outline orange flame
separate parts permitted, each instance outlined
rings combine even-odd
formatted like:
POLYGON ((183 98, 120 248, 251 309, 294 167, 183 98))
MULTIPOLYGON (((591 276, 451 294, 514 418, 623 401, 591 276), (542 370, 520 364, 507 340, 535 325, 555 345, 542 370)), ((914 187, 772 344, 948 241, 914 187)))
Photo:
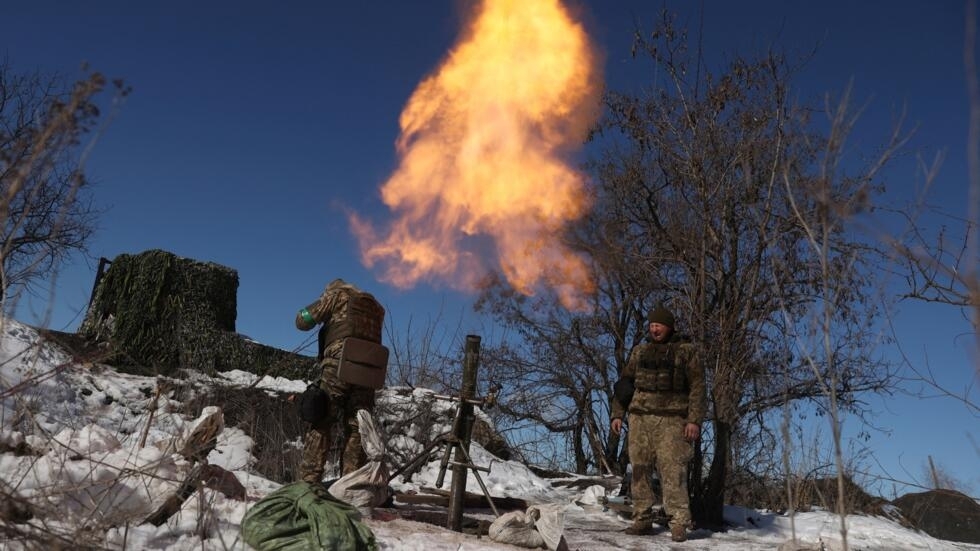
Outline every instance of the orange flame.
POLYGON ((582 26, 572 19, 559 0, 486 0, 479 5, 468 28, 441 66, 417 87, 400 117, 401 134, 396 144, 400 165, 381 188, 381 199, 397 216, 383 237, 356 213, 349 220, 360 245, 364 264, 369 267, 382 266, 384 280, 400 288, 412 288, 421 279, 445 281, 457 289, 473 290, 488 270, 498 267, 515 290, 529 296, 543 284, 555 290, 565 306, 581 310, 594 287, 585 261, 563 245, 560 235, 568 223, 586 214, 589 204, 583 175, 566 164, 565 159, 579 147, 598 113, 600 86, 598 59, 582 26))

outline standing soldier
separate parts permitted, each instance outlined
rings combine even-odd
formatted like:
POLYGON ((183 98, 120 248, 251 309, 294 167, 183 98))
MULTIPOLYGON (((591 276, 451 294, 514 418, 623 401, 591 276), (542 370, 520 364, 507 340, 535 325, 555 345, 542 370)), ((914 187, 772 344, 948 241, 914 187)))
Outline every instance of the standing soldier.
MULTIPOLYGON (((303 416, 311 424, 304 436, 304 451, 300 471, 302 480, 312 483, 321 483, 330 448, 332 431, 338 425, 343 434, 341 474, 348 474, 366 463, 366 455, 362 447, 356 415, 358 409, 373 411, 375 400, 375 389, 343 382, 337 375, 345 340, 349 337, 380 344, 385 310, 372 295, 341 279, 336 279, 329 283, 318 300, 298 312, 295 320, 296 328, 306 331, 322 323, 318 336, 317 366, 321 368, 318 387, 326 394, 320 394, 318 414, 303 416)), ((311 409, 304 405, 304 411, 311 409)))
POLYGON ((687 465, 693 455, 693 443, 698 440, 707 407, 704 371, 700 363, 696 346, 683 336, 674 333, 675 319, 671 312, 661 305, 648 313, 649 342, 638 345, 633 351, 617 385, 616 396, 612 403, 611 430, 618 435, 621 431, 624 415, 628 410, 630 430, 628 450, 632 468, 631 491, 633 503, 633 523, 625 533, 636 535, 652 533, 654 497, 651 482, 653 468, 657 469, 662 487, 664 509, 670 518, 669 523, 672 541, 685 541, 691 520, 687 482, 687 465))

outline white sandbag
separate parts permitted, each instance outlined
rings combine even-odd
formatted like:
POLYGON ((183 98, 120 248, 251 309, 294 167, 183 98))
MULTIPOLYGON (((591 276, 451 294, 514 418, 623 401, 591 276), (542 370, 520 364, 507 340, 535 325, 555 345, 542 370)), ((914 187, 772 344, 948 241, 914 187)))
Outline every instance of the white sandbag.
POLYGON ((357 411, 358 424, 362 442, 362 447, 366 454, 368 462, 372 462, 376 461, 380 462, 384 460, 386 451, 383 436, 377 428, 370 413, 366 410, 362 409, 357 411))
POLYGON ((489 528, 488 533, 489 538, 494 541, 529 548, 538 548, 546 546, 545 540, 535 527, 538 512, 534 507, 530 507, 527 513, 520 511, 513 511, 502 515, 492 522, 489 528))
POLYGON ((552 551, 557 550, 562 540, 564 520, 564 506, 556 505, 542 505, 529 507, 528 511, 536 510, 537 516, 535 527, 544 540, 546 546, 552 551))
POLYGON ((526 512, 514 511, 500 516, 490 525, 488 536, 495 541, 530 548, 546 547, 553 551, 557 549, 562 542, 562 538, 564 519, 564 506, 529 506, 526 512))
POLYGON ((368 462, 360 468, 340 478, 329 487, 330 494, 355 507, 363 514, 367 516, 371 514, 371 510, 387 501, 392 492, 388 485, 389 471, 384 461, 385 449, 383 438, 374 423, 370 413, 362 409, 357 412, 358 422, 362 445, 368 458, 368 462))
POLYGON ((606 489, 601 485, 592 485, 585 489, 581 497, 574 501, 579 505, 591 505, 593 506, 602 505, 606 496, 606 489))

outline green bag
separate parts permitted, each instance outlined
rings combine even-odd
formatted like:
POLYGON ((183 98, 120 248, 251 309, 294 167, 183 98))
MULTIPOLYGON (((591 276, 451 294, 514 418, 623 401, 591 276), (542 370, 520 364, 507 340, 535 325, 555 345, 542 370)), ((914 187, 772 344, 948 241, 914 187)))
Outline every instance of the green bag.
POLYGON ((286 551, 314 550, 361 551, 377 551, 378 547, 374 534, 360 519, 360 515, 356 509, 332 496, 323 485, 297 482, 285 486, 271 493, 251 507, 245 514, 242 524, 244 542, 259 551, 281 550, 286 551))

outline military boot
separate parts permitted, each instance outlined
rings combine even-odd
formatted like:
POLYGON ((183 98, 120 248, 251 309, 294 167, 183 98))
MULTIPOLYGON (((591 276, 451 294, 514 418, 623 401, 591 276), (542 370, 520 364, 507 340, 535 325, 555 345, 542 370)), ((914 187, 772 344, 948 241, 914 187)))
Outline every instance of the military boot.
POLYGON ((686 527, 682 524, 675 524, 670 526, 671 537, 672 541, 677 542, 683 542, 687 540, 686 527))
POLYGON ((653 524, 651 520, 635 520, 632 525, 625 529, 625 533, 629 535, 649 535, 654 533, 653 524))
POLYGON ((666 527, 669 526, 670 517, 662 506, 654 506, 652 510, 652 521, 656 524, 666 527))

